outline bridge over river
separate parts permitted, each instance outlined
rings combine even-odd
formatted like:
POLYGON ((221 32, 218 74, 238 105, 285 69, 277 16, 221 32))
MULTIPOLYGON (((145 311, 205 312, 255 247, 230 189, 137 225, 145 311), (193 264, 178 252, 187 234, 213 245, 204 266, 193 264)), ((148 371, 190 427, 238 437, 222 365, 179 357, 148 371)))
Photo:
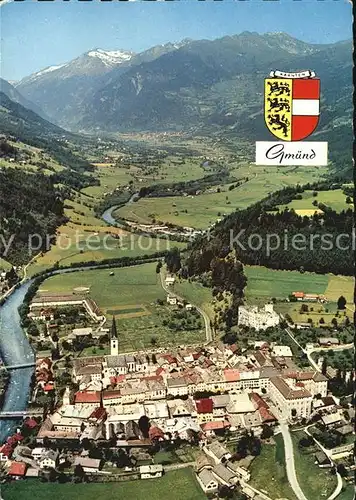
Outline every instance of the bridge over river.
POLYGON ((6 366, 2 366, 1 369, 4 369, 8 371, 11 370, 21 369, 33 367, 35 366, 35 362, 29 362, 27 363, 17 364, 6 366))

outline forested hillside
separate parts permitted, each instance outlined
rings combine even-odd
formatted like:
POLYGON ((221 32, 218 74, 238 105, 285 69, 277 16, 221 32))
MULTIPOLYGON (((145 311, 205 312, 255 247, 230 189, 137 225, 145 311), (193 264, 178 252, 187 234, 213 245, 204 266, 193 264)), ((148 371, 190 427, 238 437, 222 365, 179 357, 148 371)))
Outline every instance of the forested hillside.
POLYGON ((85 160, 74 154, 67 145, 67 141, 75 136, 45 120, 34 112, 18 103, 13 101, 4 93, 0 91, 0 129, 1 133, 13 136, 14 138, 32 146, 38 147, 50 153, 53 158, 63 165, 79 172, 88 171, 92 171, 93 167, 85 160))
MULTIPOLYGON (((323 211, 311 217, 299 215, 293 210, 278 211, 278 205, 287 203, 292 200, 296 193, 301 193, 306 189, 317 189, 317 186, 306 185, 285 188, 247 209, 234 212, 216 225, 209 239, 205 235, 193 243, 183 268, 186 275, 191 276, 213 271, 216 259, 225 258, 231 251, 238 260, 245 264, 260 265, 275 269, 295 270, 348 275, 354 275, 354 253, 352 247, 352 229, 354 225, 353 210, 349 209, 338 213, 325 206, 319 206, 323 211)), ((337 184, 332 188, 341 188, 337 184)), ((323 184, 319 189, 326 189, 323 184)))
POLYGON ((21 264, 27 262, 32 256, 29 251, 29 242, 33 234, 33 239, 34 246, 42 239, 41 249, 46 249, 46 235, 54 235, 58 225, 65 221, 63 213, 63 202, 59 191, 54 186, 53 180, 48 176, 40 174, 28 174, 21 170, 2 168, 0 172, 0 256, 14 264, 21 264))

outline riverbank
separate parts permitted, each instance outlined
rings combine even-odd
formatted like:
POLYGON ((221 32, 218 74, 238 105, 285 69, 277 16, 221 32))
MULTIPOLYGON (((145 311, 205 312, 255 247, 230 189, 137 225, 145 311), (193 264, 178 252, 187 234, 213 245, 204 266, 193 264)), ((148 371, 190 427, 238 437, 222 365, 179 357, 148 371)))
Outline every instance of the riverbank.
MULTIPOLYGON (((5 366, 19 365, 34 362, 35 356, 28 340, 23 331, 19 314, 18 309, 23 302, 28 289, 33 281, 28 281, 13 291, 6 301, 0 308, 0 354, 3 360, 5 366)), ((3 399, 2 411, 8 412, 25 410, 27 408, 31 379, 34 368, 13 369, 9 374, 9 380, 6 392, 3 399)), ((0 420, 0 442, 3 442, 12 433, 18 422, 15 420, 0 420)))

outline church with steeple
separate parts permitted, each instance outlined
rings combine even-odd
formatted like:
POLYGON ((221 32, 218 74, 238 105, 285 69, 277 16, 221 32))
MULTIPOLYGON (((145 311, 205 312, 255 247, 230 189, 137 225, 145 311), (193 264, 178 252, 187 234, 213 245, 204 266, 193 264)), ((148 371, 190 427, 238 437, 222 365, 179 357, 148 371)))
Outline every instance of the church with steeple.
POLYGON ((118 355, 118 337, 116 325, 115 316, 113 316, 111 331, 110 338, 110 354, 113 355, 118 355))

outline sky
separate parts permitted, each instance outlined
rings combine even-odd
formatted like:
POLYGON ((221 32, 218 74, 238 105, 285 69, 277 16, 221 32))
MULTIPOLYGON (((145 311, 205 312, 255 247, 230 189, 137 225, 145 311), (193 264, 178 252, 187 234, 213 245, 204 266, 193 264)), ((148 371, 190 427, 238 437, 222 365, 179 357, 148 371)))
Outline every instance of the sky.
POLYGON ((330 43, 352 38, 352 8, 348 0, 282 0, 272 1, 254 0, 238 1, 226 0, 219 2, 190 0, 169 2, 100 2, 96 0, 89 2, 72 0, 68 2, 57 0, 53 3, 28 0, 21 2, 10 2, 6 0, 0 9, 1 35, 1 76, 13 82, 49 66, 64 63, 93 48, 108 50, 124 49, 139 52, 155 45, 181 40, 185 38, 200 39, 213 39, 246 31, 252 31, 260 33, 283 31, 301 40, 312 43, 330 43))

